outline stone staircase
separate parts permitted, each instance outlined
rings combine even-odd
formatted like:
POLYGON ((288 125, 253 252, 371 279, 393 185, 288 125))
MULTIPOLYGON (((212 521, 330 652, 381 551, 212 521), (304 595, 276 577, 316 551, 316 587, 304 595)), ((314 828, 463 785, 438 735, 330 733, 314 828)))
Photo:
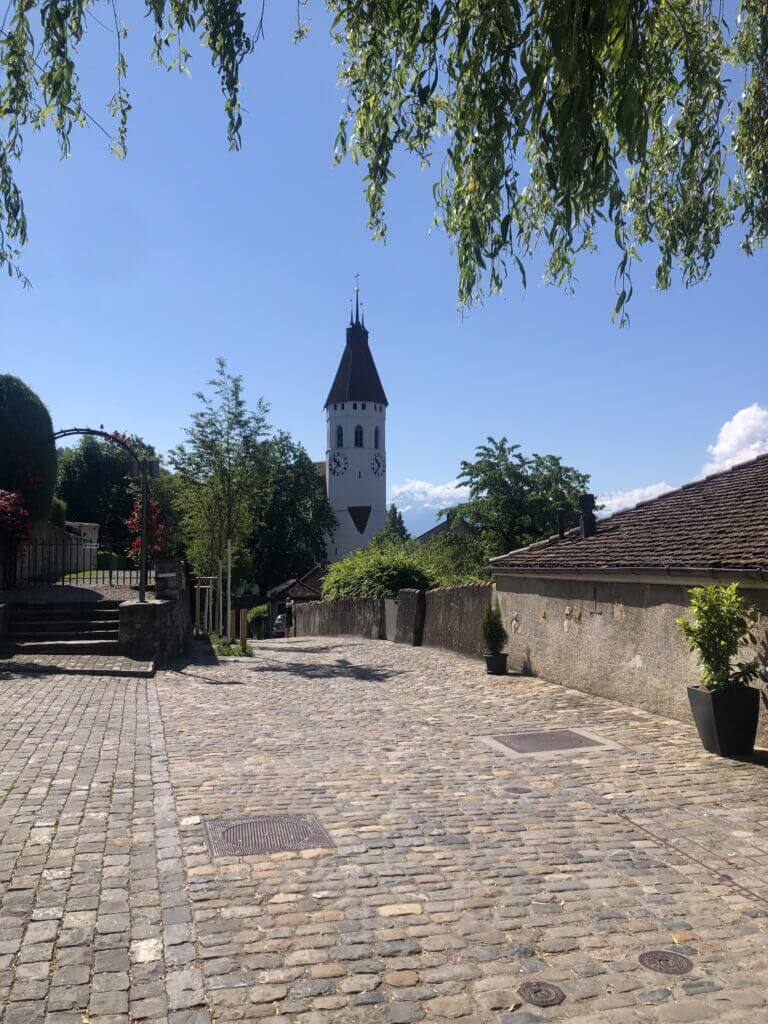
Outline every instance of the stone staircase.
POLYGON ((119 602, 106 600, 101 602, 78 603, 33 603, 12 605, 5 643, 12 654, 60 654, 112 656, 119 655, 118 628, 119 602))

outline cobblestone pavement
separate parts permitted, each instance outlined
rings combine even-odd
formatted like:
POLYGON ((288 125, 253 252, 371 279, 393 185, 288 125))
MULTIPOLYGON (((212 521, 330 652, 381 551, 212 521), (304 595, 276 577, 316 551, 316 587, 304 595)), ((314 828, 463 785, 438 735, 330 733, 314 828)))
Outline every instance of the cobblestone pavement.
POLYGON ((149 680, 42 675, 0 677, 0 1019, 11 1024, 203 1023, 233 1021, 409 1023, 530 1024, 537 1022, 748 1022, 768 1020, 768 830, 764 815, 766 763, 727 762, 705 754, 688 726, 528 678, 485 676, 478 662, 441 652, 364 641, 310 638, 260 644, 254 658, 163 672, 149 680), (336 844, 334 849, 212 860, 202 821, 283 812, 316 814, 336 844), (551 727, 585 729, 618 745, 512 759, 482 739, 490 735, 551 727), (673 977, 640 967, 638 955, 651 949, 678 951, 694 962, 691 972, 673 977), (522 1002, 517 990, 525 981, 546 981, 563 989, 564 1002, 544 1009, 522 1002))

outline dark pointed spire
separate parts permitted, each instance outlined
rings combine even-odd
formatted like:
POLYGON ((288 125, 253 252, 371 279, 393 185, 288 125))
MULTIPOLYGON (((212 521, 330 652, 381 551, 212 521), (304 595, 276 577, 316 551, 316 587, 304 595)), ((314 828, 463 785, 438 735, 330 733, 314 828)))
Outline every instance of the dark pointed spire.
POLYGON ((374 402, 387 406, 387 400, 368 343, 368 332, 365 326, 364 313, 359 295, 359 275, 356 274, 354 311, 351 312, 349 325, 346 330, 346 346, 325 405, 357 400, 374 402))

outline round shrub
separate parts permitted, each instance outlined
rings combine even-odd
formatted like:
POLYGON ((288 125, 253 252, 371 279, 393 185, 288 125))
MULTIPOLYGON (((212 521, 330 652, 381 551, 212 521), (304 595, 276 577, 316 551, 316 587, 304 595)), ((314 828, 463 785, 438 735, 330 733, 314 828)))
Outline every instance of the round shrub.
POLYGON ((21 379, 8 375, 0 375, 0 474, 0 489, 19 493, 34 523, 46 520, 50 512, 56 484, 57 458, 50 413, 40 399, 21 379))
POLYGON ((380 550, 362 549, 351 554, 343 560, 332 565, 325 576, 323 587, 323 598, 358 597, 393 597, 403 588, 428 589, 436 585, 437 581, 430 571, 408 553, 396 550, 380 550))

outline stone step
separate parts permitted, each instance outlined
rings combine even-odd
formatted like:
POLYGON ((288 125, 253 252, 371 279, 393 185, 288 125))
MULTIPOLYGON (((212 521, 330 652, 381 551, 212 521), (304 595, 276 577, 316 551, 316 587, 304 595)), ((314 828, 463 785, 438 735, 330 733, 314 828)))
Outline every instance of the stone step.
POLYGON ((86 633, 95 631, 112 630, 116 631, 118 627, 118 618, 73 619, 51 619, 45 620, 11 619, 9 632, 15 633, 26 632, 44 633, 53 632, 82 632, 86 633))
POLYGON ((108 610, 115 611, 119 609, 120 601, 108 600, 101 601, 86 601, 34 602, 14 602, 10 605, 12 610, 46 613, 56 612, 68 614, 75 610, 108 610))
POLYGON ((78 640, 51 640, 47 641, 33 640, 26 640, 8 643, 7 648, 11 654, 31 654, 42 655, 46 654, 83 655, 117 655, 121 651, 117 639, 103 640, 78 640))
POLYGON ((117 640, 119 635, 117 628, 104 628, 106 629, 78 630, 52 629, 40 630, 25 630, 14 629, 8 632, 8 642, 15 643, 22 641, 35 641, 43 643, 58 641, 66 641, 117 640))

